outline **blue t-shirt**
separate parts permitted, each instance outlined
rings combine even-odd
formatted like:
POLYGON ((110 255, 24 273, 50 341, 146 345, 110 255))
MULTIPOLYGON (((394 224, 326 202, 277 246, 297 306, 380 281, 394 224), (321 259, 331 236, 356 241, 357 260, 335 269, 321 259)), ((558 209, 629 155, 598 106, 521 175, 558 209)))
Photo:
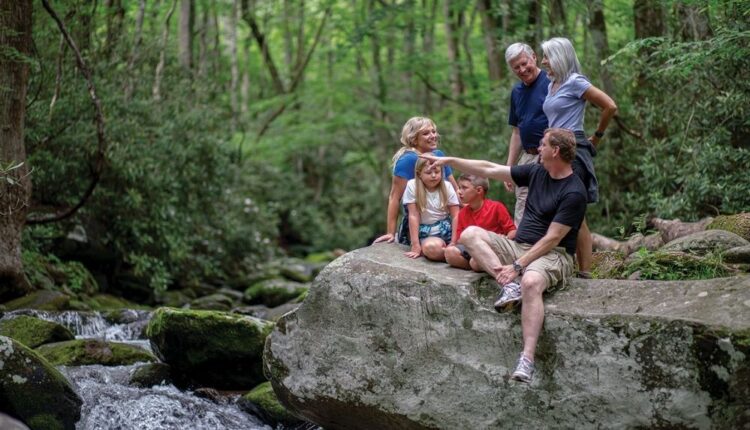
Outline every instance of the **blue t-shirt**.
MULTIPOLYGON (((393 170, 393 175, 406 179, 407 181, 415 178, 415 167, 418 160, 418 154, 414 151, 406 151, 395 163, 393 170)), ((443 170, 443 179, 447 180, 450 175, 452 175, 452 168, 446 165, 443 170)), ((436 156, 441 157, 446 156, 443 152, 439 150, 432 151, 436 156)))
POLYGON ((548 126, 548 121, 542 107, 547 94, 550 81, 545 71, 541 70, 537 78, 531 85, 527 85, 521 82, 514 86, 511 95, 511 100, 509 116, 509 125, 519 128, 522 145, 524 149, 538 148, 540 142, 543 137, 544 131, 548 126))
POLYGON ((587 198, 586 188, 580 178, 574 173, 562 179, 553 179, 541 164, 526 164, 511 166, 511 175, 514 183, 519 186, 527 186, 529 190, 522 219, 517 229, 515 242, 533 245, 537 243, 547 232, 551 223, 556 222, 572 228, 561 241, 558 246, 563 246, 570 255, 575 253, 578 231, 585 215, 587 198))
POLYGON ((577 73, 573 73, 558 89, 554 94, 551 91, 551 85, 543 106, 544 111, 549 121, 549 127, 568 129, 572 131, 584 131, 584 117, 586 100, 582 98, 583 94, 592 85, 586 77, 577 73))

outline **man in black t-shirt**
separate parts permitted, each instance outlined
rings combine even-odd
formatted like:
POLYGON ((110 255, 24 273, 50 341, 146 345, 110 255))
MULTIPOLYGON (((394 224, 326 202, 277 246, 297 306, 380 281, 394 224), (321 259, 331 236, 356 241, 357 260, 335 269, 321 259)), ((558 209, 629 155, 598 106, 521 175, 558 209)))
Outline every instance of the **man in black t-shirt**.
POLYGON ((507 309, 523 301, 522 317, 523 350, 511 378, 524 382, 531 382, 534 371, 534 354, 544 318, 543 291, 562 282, 573 273, 577 233, 585 214, 587 198, 586 188, 577 175, 573 174, 572 163, 575 158, 575 138, 572 132, 562 129, 547 129, 539 146, 539 164, 530 164, 510 167, 482 160, 468 160, 452 157, 421 156, 440 166, 448 164, 464 173, 469 173, 503 181, 511 181, 518 186, 527 186, 529 190, 523 217, 514 240, 484 230, 478 227, 469 227, 462 233, 459 243, 463 245, 482 269, 492 276, 503 288, 500 296, 495 305, 497 310, 507 309), (514 281, 520 277, 520 285, 514 281))

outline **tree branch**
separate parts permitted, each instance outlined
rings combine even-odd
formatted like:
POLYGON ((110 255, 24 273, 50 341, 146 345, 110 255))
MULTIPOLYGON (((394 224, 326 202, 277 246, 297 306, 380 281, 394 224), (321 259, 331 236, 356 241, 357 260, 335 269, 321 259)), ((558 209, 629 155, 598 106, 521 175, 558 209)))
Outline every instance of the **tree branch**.
MULTIPOLYGON (((323 17, 318 27, 313 41, 307 53, 303 62, 297 70, 287 93, 290 94, 294 93, 302 79, 305 70, 308 65, 313 54, 320 40, 322 33, 322 31, 331 13, 332 6, 329 4, 326 9, 323 17)), ((288 105, 288 98, 266 118, 256 136, 256 141, 258 141, 268 130, 273 121, 275 121, 286 109, 288 105)))
POLYGON ((438 95, 442 98, 465 108, 475 111, 477 111, 476 107, 469 105, 462 101, 454 98, 451 96, 443 92, 431 84, 425 75, 419 72, 415 72, 417 76, 425 85, 428 89, 438 95))
POLYGON ((51 7, 47 0, 41 0, 45 9, 56 23, 68 45, 74 53, 76 58, 76 63, 79 70, 86 80, 87 84, 88 92, 95 109, 96 132, 98 144, 96 153, 93 162, 89 165, 91 176, 91 182, 77 203, 72 207, 55 214, 38 217, 29 216, 27 220, 27 224, 38 224, 54 222, 70 217, 81 208, 92 194, 100 179, 103 171, 106 160, 106 151, 105 122, 100 101, 96 94, 96 91, 91 72, 84 61, 78 48, 66 29, 64 24, 56 13, 51 7))

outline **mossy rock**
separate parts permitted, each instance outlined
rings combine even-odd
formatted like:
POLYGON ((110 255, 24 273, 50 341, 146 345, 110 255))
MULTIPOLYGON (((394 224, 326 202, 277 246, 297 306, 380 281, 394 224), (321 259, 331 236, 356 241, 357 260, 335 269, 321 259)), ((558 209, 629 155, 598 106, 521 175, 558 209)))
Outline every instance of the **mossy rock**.
POLYGON ((266 382, 259 385, 242 397, 239 403, 243 409, 252 414, 260 417, 266 422, 274 426, 282 425, 290 427, 299 425, 305 422, 293 415, 282 406, 273 390, 270 382, 266 382))
POLYGON ((726 250, 723 256, 724 262, 732 264, 750 264, 750 244, 745 246, 737 247, 726 250))
POLYGON ((180 290, 170 290, 157 295, 156 301, 166 307, 180 308, 188 304, 198 296, 192 290, 186 289, 180 290))
POLYGON ((103 341, 95 339, 79 339, 75 340, 42 345, 35 350, 53 365, 76 366, 97 364, 107 366, 129 365, 139 362, 154 362, 158 360, 147 351, 137 346, 123 343, 103 341))
POLYGON ((333 252, 329 251, 313 253, 307 255, 304 259, 305 262, 310 263, 328 263, 334 260, 336 256, 333 252))
POLYGON ((196 387, 201 386, 222 389, 248 389, 265 380, 262 370, 262 356, 265 339, 273 328, 273 324, 252 317, 216 311, 188 310, 167 308, 159 308, 154 313, 147 328, 146 333, 151 342, 152 348, 159 358, 170 365, 175 383, 180 386, 196 387))
POLYGON ((218 293, 198 298, 190 302, 190 309, 208 310, 227 311, 232 309, 234 305, 233 299, 223 294, 218 293))
POLYGON ((734 233, 723 230, 712 229, 698 232, 678 238, 664 245, 659 251, 676 252, 685 252, 700 255, 705 255, 712 252, 715 253, 722 252, 729 249, 750 244, 747 240, 734 233))
POLYGON ((68 309, 71 298, 67 295, 57 291, 39 290, 22 297, 15 299, 4 304, 7 310, 28 309, 46 310, 51 311, 68 309))
POLYGON ((269 307, 275 307, 294 299, 304 293, 310 284, 303 284, 282 279, 270 279, 254 284, 246 290, 244 295, 246 303, 253 304, 263 304, 269 307))
POLYGON ((294 281, 304 283, 312 281, 315 273, 313 265, 305 262, 305 261, 297 259, 286 259, 280 262, 280 272, 283 277, 294 281))
POLYGON ((167 383, 171 383, 171 373, 170 366, 165 363, 150 363, 138 367, 131 376, 130 381, 130 385, 146 388, 167 383))
POLYGON ((743 213, 732 215, 721 215, 716 217, 707 227, 707 229, 715 229, 728 231, 734 233, 748 241, 750 241, 750 212, 743 213))
POLYGON ((82 401, 68 380, 48 362, 37 353, 11 338, 0 336, 0 362, 2 366, 0 373, 0 402, 3 412, 19 418, 33 430, 51 430, 55 429, 74 430, 76 422, 80 419, 82 401))
POLYGON ((128 309, 149 309, 148 306, 141 305, 123 298, 108 294, 96 294, 91 297, 85 298, 85 302, 90 306, 91 310, 105 310, 128 309))
POLYGON ((34 348, 47 343, 57 342, 71 340, 75 338, 72 332, 67 328, 60 324, 25 315, 21 315, 0 321, 0 335, 11 337, 30 348, 34 348))
POLYGON ((22 257, 25 272, 31 284, 38 289, 61 290, 74 295, 79 293, 88 295, 96 293, 100 287, 93 276, 83 264, 77 261, 63 261, 52 255, 44 255, 30 251, 24 251, 22 257))

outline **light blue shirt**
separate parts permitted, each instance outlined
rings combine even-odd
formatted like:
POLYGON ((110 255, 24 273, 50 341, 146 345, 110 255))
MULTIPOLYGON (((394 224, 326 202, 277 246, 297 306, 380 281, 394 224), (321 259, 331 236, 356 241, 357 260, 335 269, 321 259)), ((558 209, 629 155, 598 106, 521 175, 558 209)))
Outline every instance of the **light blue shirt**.
POLYGON ((573 131, 584 131, 584 117, 586 100, 582 98, 583 94, 592 85, 586 77, 580 74, 574 73, 557 90, 553 95, 552 88, 553 83, 549 83, 549 89, 543 105, 544 112, 548 119, 550 128, 561 128, 573 131))

